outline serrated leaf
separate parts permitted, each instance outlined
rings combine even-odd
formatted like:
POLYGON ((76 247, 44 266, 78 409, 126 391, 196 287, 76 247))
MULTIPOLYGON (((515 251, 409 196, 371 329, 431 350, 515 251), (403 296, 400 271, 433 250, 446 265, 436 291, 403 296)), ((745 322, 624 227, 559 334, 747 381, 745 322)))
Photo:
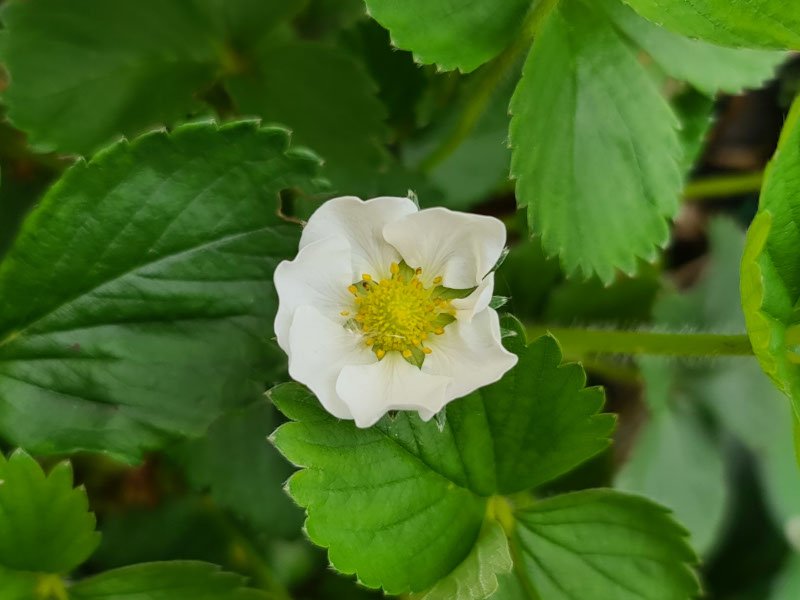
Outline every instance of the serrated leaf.
POLYGON ((523 77, 511 101, 512 176, 517 179, 518 205, 526 206, 532 231, 541 236, 546 253, 559 256, 567 274, 597 275, 606 283, 613 281, 617 268, 629 274, 635 272, 638 258, 653 260, 668 238, 668 221, 676 212, 682 183, 681 150, 675 116, 631 46, 598 8, 579 0, 560 4, 541 28, 523 70, 523 77))
POLYGON ((382 166, 386 158, 381 144, 385 135, 385 110, 377 98, 375 85, 364 70, 353 58, 336 48, 309 42, 262 45, 255 54, 251 69, 228 80, 226 85, 240 113, 259 116, 268 121, 288 124, 292 129, 295 141, 313 148, 325 159, 325 173, 331 180, 335 189, 343 193, 365 193, 366 183, 382 166))
POLYGON ((800 366, 797 334, 800 318, 796 307, 800 296, 800 272, 797 268, 798 249, 800 245, 800 153, 800 99, 794 105, 786 122, 775 156, 767 169, 761 195, 758 213, 748 232, 741 270, 741 296, 748 333, 755 353, 762 368, 782 391, 791 398, 796 414, 800 414, 800 366))
POLYGON ((493 594, 498 589, 498 576, 511 571, 513 565, 506 536, 500 524, 493 521, 486 523, 472 550, 465 560, 448 575, 427 591, 410 595, 409 600, 482 600, 493 594))
POLYGON ((0 431, 5 438, 42 454, 87 449, 106 452, 134 461, 145 448, 157 447, 177 435, 200 435, 225 409, 260 397, 260 379, 270 367, 272 324, 275 308, 272 274, 278 261, 296 252, 297 228, 282 221, 277 213, 279 190, 296 185, 309 186, 318 162, 308 154, 287 150, 288 137, 284 129, 260 128, 254 122, 236 122, 218 128, 209 123, 184 126, 171 134, 157 133, 110 147, 87 164, 78 162, 48 193, 27 221, 0 268, 0 431))
POLYGON ((560 496, 537 503, 531 507, 516 512, 517 524, 512 544, 517 556, 515 568, 523 570, 529 586, 538 593, 537 597, 548 600, 572 600, 578 598, 597 600, 684 600, 695 597, 699 592, 698 582, 689 566, 696 560, 685 539, 685 532, 674 522, 665 509, 642 498, 606 490, 590 490, 560 496))
POLYGON ((782 0, 676 0, 624 0, 642 16, 669 29, 687 36, 726 46, 760 48, 791 49, 800 50, 800 5, 782 0))
POLYGON ((111 3, 100 0, 37 0, 33 2, 13 0, 3 7, 2 18, 5 27, 2 46, 2 58, 13 82, 3 94, 11 121, 29 135, 31 144, 39 150, 86 154, 121 134, 136 134, 148 127, 177 120, 198 107, 193 93, 214 77, 217 56, 213 41, 213 25, 194 2, 166 3, 155 0, 122 0, 111 3))
POLYGON ((746 88, 760 87, 766 80, 772 78, 778 65, 786 59, 786 53, 776 51, 728 48, 712 44, 699 39, 692 39, 663 28, 639 16, 620 0, 602 0, 598 5, 609 15, 616 26, 637 45, 650 55, 670 76, 687 82, 708 95, 714 96, 718 91, 737 93, 746 88))
POLYGON ((614 421, 610 415, 596 415, 604 400, 600 389, 583 389, 586 379, 579 365, 560 366, 561 353, 553 338, 541 338, 525 349, 523 335, 516 330, 517 335, 508 339, 510 347, 521 356, 519 364, 496 383, 448 405, 443 421, 423 423, 416 414, 405 412, 386 417, 373 428, 361 429, 328 415, 308 392, 296 385, 279 386, 270 393, 274 402, 293 422, 280 427, 273 436, 276 446, 293 462, 305 468, 289 479, 289 490, 294 499, 308 510, 306 529, 312 541, 329 549, 330 562, 342 573, 355 573, 366 586, 384 588, 388 594, 424 590, 452 572, 471 552, 481 530, 488 496, 497 493, 511 493, 539 485, 573 468, 607 446, 614 421))
POLYGON ((244 578, 239 575, 220 571, 219 567, 207 563, 188 561, 173 561, 175 562, 148 563, 112 570, 78 582, 69 588, 69 600, 269 600, 269 594, 244 587, 244 578))
POLYGON ((403 49, 412 51, 419 61, 426 64, 436 63, 443 70, 459 69, 464 72, 471 71, 492 58, 509 45, 520 28, 530 7, 530 0, 504 0, 501 4, 490 0, 480 0, 467 3, 457 0, 366 0, 369 14, 390 32, 394 44, 403 49))
POLYGON ((67 573, 85 561, 98 545, 100 537, 95 530, 95 517, 89 510, 86 490, 73 488, 72 470, 68 462, 59 463, 46 475, 33 458, 18 450, 7 459, 0 455, 0 568, 24 572, 67 573))
POLYGON ((186 443, 176 451, 189 479, 196 488, 210 490, 212 496, 220 506, 227 508, 250 523, 256 532, 293 538, 299 534, 302 515, 282 490, 283 484, 292 472, 291 468, 266 439, 277 425, 275 411, 266 400, 262 399, 249 406, 229 412, 213 423, 203 438, 186 443))

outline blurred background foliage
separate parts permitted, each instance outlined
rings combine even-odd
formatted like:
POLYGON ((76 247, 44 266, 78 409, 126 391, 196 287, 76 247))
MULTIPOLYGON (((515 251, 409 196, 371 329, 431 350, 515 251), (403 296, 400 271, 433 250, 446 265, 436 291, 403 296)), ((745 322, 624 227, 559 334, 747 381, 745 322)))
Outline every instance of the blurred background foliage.
MULTIPOLYGON (((503 218, 510 231, 511 252, 497 275, 498 294, 510 297, 507 309, 521 319, 544 328, 578 325, 744 331, 737 284, 744 231, 756 209, 759 174, 772 154, 787 106, 800 88, 800 60, 791 57, 765 88, 734 97, 711 98, 685 84, 665 79, 663 87, 684 122, 683 137, 692 178, 668 246, 656 264, 643 266, 637 278, 620 277, 608 288, 598 280, 570 280, 527 234, 524 214, 517 213, 509 174, 508 106, 519 64, 486 93, 481 69, 467 76, 416 65, 410 53, 392 48, 388 33, 366 16, 361 0, 205 0, 194 2, 141 1, 137 3, 98 3, 98 14, 75 16, 70 25, 90 38, 93 52, 58 44, 49 28, 60 22, 53 11, 23 36, 3 36, 1 61, 9 67, 2 86, 12 119, 0 123, 0 257, 23 219, 50 183, 81 154, 89 154, 117 137, 197 119, 254 116, 291 127, 295 140, 323 156, 332 194, 404 195, 411 189, 423 206, 439 205, 503 218), (149 30, 147 46, 129 32, 138 28, 149 30), (138 61, 153 66, 151 71, 120 68, 138 61)), ((621 415, 616 444, 606 453, 539 493, 608 485, 645 494, 672 508, 691 534, 710 598, 790 600, 800 597, 800 482, 792 446, 789 406, 750 358, 707 362, 643 360, 588 356, 562 339, 567 358, 584 361, 592 383, 606 386, 609 410, 621 415)), ((203 439, 180 443, 137 466, 121 465, 99 455, 72 456, 78 482, 86 486, 104 538, 81 574, 151 560, 202 559, 241 573, 279 598, 359 598, 379 597, 329 569, 324 552, 303 539, 302 514, 281 490, 291 468, 265 441, 281 419, 271 407, 258 403, 219 418, 203 439)), ((293 215, 304 218, 324 197, 287 197, 293 215)), ((45 9, 74 10, 67 2, 40 2, 45 9)), ((2 13, 19 27, 28 14, 2 13)))

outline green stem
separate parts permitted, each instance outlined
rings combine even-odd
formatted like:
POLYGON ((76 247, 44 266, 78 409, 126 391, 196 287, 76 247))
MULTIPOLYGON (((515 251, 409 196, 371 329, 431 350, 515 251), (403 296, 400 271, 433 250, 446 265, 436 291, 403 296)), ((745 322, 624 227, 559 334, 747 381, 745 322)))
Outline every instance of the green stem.
POLYGON ((679 357, 749 356, 753 354, 751 343, 746 335, 737 335, 702 333, 670 333, 569 328, 533 325, 526 328, 530 340, 550 332, 560 343, 566 356, 583 356, 589 354, 659 355, 679 357))
POLYGON ((559 2, 559 0, 540 0, 532 9, 522 27, 520 36, 494 60, 476 74, 475 92, 467 101, 453 129, 431 153, 419 165, 420 171, 429 172, 441 164, 455 152, 472 132, 486 111, 495 90, 507 72, 517 61, 520 54, 530 46, 532 36, 537 32, 546 18, 559 2))
POLYGON ((683 195, 686 200, 709 200, 750 193, 754 193, 760 191, 764 178, 764 170, 750 173, 714 176, 699 179, 688 183, 685 188, 683 195))

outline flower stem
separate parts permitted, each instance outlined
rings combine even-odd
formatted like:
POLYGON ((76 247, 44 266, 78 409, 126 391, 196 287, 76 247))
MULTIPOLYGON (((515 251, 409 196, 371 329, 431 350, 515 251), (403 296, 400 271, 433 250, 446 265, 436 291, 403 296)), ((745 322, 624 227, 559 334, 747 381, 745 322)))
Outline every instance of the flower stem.
POLYGON ((639 331, 630 331, 552 327, 537 325, 530 325, 526 328, 530 340, 550 332, 559 341, 566 356, 571 357, 598 354, 655 355, 679 357, 751 356, 753 352, 751 344, 746 334, 739 335, 704 333, 670 333, 639 331))
POLYGON ((685 188, 683 194, 685 199, 694 201, 701 200, 709 200, 750 193, 755 193, 760 191, 764 178, 764 171, 749 173, 713 176, 696 180, 688 183, 685 188))

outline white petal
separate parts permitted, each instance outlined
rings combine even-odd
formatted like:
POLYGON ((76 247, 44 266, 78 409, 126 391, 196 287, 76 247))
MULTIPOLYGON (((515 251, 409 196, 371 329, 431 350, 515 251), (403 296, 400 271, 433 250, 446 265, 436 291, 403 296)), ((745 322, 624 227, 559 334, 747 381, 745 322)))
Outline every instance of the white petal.
POLYGON ((347 330, 342 325, 324 317, 316 308, 309 306, 301 306, 295 312, 289 335, 289 372, 292 378, 308 386, 318 398, 325 409, 338 418, 347 419, 352 418, 349 408, 338 396, 336 390, 336 382, 343 369, 349 365, 367 365, 377 361, 375 355, 364 345, 361 334, 347 330))
POLYGON ((400 255, 396 249, 386 242, 382 234, 385 225, 418 211, 416 206, 409 198, 389 197, 380 197, 365 201, 355 197, 342 197, 329 200, 313 213, 303 231, 300 243, 300 248, 333 235, 344 235, 352 246, 352 283, 361 279, 362 273, 368 273, 377 278, 388 276, 391 263, 400 261, 400 255))
POLYGON ((437 207, 423 210, 387 224, 382 231, 385 239, 396 248, 410 267, 423 267, 423 281, 427 286, 435 276, 442 276, 444 285, 451 288, 462 289, 477 286, 499 259, 506 242, 506 231, 503 223, 492 217, 456 212, 437 207))
POLYGON ((347 366, 342 370, 336 385, 337 393, 348 406, 358 427, 369 427, 379 420, 388 410, 417 410, 423 418, 429 419, 443 407, 446 401, 445 392, 450 382, 450 378, 427 374, 404 360, 399 352, 390 352, 379 362, 366 366, 347 366))
POLYGON ((313 243, 302 248, 294 260, 280 262, 274 273, 274 283, 278 294, 279 304, 274 326, 278 344, 285 352, 289 353, 289 331, 295 312, 299 306, 308 305, 317 307, 321 313, 331 319, 341 319, 340 312, 351 309, 354 305, 352 296, 346 289, 352 284, 350 246, 344 236, 334 236, 313 243))
POLYGON ((481 282, 476 290, 471 293, 468 297, 461 299, 455 299, 451 301, 451 304, 456 310, 457 319, 469 322, 477 314, 485 310, 489 305, 493 296, 494 286, 494 273, 490 273, 481 282))
POLYGON ((448 401, 464 396, 479 388, 499 380, 506 372, 516 365, 519 357, 503 348, 501 341, 501 335, 498 314, 492 309, 486 309, 476 315, 470 322, 457 321, 446 327, 444 335, 432 337, 428 344, 434 352, 426 356, 421 369, 427 373, 451 378, 452 382, 447 391, 448 401))

